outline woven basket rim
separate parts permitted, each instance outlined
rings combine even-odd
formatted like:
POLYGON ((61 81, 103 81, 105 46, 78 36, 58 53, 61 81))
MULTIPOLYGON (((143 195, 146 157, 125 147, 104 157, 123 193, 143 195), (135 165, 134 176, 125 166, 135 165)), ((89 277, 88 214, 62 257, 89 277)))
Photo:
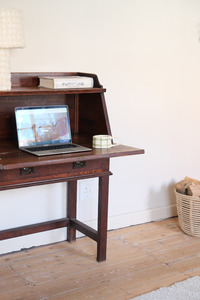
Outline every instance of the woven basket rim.
POLYGON ((184 197, 188 199, 189 200, 193 200, 200 201, 200 197, 191 196, 177 192, 175 187, 174 190, 174 191, 177 197, 184 197))

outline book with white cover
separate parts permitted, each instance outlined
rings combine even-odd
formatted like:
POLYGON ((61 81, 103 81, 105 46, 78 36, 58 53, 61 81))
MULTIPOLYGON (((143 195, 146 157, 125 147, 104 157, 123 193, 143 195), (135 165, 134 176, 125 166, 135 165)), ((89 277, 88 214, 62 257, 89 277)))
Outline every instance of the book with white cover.
POLYGON ((94 84, 93 80, 94 79, 90 77, 76 76, 50 77, 42 77, 39 77, 40 84, 39 82, 39 87, 43 87, 53 89, 70 89, 70 88, 74 89, 79 88, 79 89, 84 88, 92 88, 94 84))

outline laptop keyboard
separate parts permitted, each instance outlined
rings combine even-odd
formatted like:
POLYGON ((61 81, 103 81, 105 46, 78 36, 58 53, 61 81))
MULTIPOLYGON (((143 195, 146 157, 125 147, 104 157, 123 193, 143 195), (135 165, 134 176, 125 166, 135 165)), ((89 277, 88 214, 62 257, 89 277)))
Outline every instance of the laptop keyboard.
POLYGON ((33 152, 36 151, 42 151, 51 150, 62 149, 75 148, 78 146, 71 144, 69 145, 56 145, 41 147, 35 147, 29 148, 27 149, 33 152))

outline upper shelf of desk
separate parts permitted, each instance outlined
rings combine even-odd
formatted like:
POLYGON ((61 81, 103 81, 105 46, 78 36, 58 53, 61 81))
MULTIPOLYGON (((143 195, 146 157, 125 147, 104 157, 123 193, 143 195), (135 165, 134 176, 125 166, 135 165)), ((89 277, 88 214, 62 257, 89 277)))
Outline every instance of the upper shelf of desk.
POLYGON ((51 95, 55 94, 59 95, 64 94, 79 94, 104 93, 106 90, 99 82, 97 75, 93 74, 76 72, 71 73, 67 72, 60 72, 62 73, 53 72, 47 73, 41 72, 39 73, 11 73, 11 81, 12 87, 10 91, 2 91, 0 92, 0 96, 8 96, 31 95, 51 95), (76 89, 54 89, 42 88, 38 87, 39 83, 39 76, 79 76, 92 77, 94 81, 94 87, 92 88, 76 89))
POLYGON ((55 95, 68 94, 87 94, 98 93, 102 93, 106 91, 106 89, 102 88, 95 88, 75 89, 51 89, 36 87, 11 87, 13 88, 9 91, 2 91, 0 92, 0 96, 11 96, 30 95, 50 95, 57 94, 55 95))

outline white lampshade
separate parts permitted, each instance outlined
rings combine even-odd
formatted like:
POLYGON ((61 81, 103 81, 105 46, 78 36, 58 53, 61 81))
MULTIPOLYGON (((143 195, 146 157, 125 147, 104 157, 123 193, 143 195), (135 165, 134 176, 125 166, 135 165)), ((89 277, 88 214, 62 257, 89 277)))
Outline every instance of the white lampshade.
POLYGON ((22 48, 25 46, 24 43, 23 20, 23 15, 21 11, 17 9, 7 8, 0 8, 0 48, 22 48))
POLYGON ((25 45, 24 41, 23 22, 23 15, 21 11, 17 9, 7 8, 0 8, 0 90, 10 90, 11 88, 10 62, 10 49, 17 48, 23 48, 25 45))

